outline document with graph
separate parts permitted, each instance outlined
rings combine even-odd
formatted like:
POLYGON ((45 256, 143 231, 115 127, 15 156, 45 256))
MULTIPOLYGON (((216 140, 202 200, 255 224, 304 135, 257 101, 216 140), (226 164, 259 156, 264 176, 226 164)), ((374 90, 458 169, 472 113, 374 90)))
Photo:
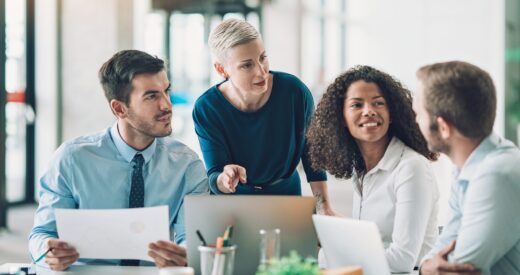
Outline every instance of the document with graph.
POLYGON ((155 207, 124 209, 55 209, 56 220, 59 239, 67 242, 76 248, 81 258, 106 259, 135 259, 152 261, 154 260, 147 255, 149 243, 161 240, 169 240, 170 238, 168 207, 164 205, 155 207))

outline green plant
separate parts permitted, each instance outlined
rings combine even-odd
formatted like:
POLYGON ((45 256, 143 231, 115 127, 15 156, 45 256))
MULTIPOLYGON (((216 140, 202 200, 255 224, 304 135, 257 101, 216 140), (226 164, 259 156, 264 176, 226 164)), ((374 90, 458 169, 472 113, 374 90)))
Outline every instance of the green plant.
POLYGON ((299 254, 295 251, 291 251, 289 256, 283 257, 278 260, 274 260, 268 265, 260 265, 257 270, 256 275, 315 275, 319 274, 319 267, 315 258, 309 257, 302 259, 299 254))

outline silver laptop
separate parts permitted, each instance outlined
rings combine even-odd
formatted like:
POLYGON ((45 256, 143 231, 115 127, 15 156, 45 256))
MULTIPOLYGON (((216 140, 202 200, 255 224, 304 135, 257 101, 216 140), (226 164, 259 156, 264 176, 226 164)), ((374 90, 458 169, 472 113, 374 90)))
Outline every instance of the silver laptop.
POLYGON ((376 224, 372 222, 356 220, 344 218, 315 215, 312 217, 322 248, 325 253, 326 263, 329 268, 333 268, 357 265, 363 267, 363 274, 368 275, 373 275, 390 274, 389 268, 385 256, 385 252, 378 229, 376 224))
POLYGON ((222 235, 228 225, 233 225, 232 237, 229 243, 237 245, 234 274, 255 274, 260 261, 260 229, 273 229, 277 228, 281 229, 280 237, 281 243, 280 256, 288 255, 291 250, 295 250, 303 257, 309 256, 317 257, 317 238, 312 223, 312 219, 315 203, 313 197, 283 196, 223 196, 188 196, 184 198, 185 208, 185 217, 188 257, 188 265, 195 269, 196 274, 200 274, 200 256, 197 248, 201 243, 196 234, 196 230, 200 230, 208 244, 214 244, 217 237, 222 235))

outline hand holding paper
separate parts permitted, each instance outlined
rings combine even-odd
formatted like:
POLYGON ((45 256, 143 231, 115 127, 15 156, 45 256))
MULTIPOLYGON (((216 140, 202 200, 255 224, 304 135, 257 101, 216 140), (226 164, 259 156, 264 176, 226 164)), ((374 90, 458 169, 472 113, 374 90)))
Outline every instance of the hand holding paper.
POLYGON ((148 244, 160 240, 169 240, 169 227, 168 210, 167 206, 160 206, 156 207, 123 209, 55 209, 57 227, 60 240, 64 241, 76 248, 82 258, 105 259, 135 259, 153 261, 148 255, 148 244))
POLYGON ((186 248, 175 244, 171 241, 165 241, 161 240, 156 242, 149 245, 149 249, 148 255, 153 258, 155 262, 158 267, 177 266, 187 266, 186 255, 186 248))

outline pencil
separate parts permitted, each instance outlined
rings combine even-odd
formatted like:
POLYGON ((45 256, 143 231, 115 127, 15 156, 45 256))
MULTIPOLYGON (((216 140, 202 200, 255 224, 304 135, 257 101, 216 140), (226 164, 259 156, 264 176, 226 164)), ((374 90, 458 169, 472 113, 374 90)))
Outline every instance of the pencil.
POLYGON ((225 247, 229 246, 229 239, 231 238, 233 227, 234 226, 230 225, 226 228, 223 238, 224 238, 224 245, 225 247))
POLYGON ((45 258, 47 254, 51 251, 51 248, 48 248, 42 255, 35 260, 34 259, 34 263, 36 263, 40 261, 44 258, 45 258))
POLYGON ((222 275, 223 273, 224 266, 225 260, 225 255, 221 254, 224 242, 223 237, 218 237, 216 242, 215 253, 211 275, 222 275))

